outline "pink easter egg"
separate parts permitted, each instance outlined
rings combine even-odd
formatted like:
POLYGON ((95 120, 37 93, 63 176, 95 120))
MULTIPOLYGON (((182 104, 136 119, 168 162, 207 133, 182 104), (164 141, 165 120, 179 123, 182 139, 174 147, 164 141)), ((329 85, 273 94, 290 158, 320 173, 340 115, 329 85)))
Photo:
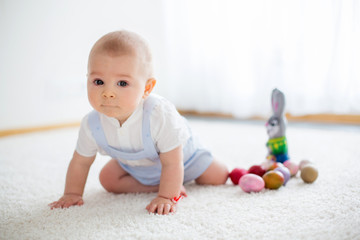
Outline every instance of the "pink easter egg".
POLYGON ((264 162, 263 162, 259 165, 266 171, 268 171, 273 164, 275 162, 271 161, 266 161, 264 162))
POLYGON ((300 171, 304 166, 309 164, 312 163, 308 160, 302 160, 301 162, 300 160, 299 167, 300 171))
POLYGON ((248 174, 247 174, 242 177, 239 182, 239 186, 240 186, 242 190, 248 193, 253 192, 258 192, 262 190, 265 186, 265 182, 264 182, 263 178, 255 174, 250 174, 252 173, 248 174))
POLYGON ((299 167, 297 164, 289 160, 286 161, 282 164, 289 169, 291 176, 295 176, 297 174, 299 167))
POLYGON ((238 185, 239 181, 241 178, 243 176, 248 173, 248 171, 244 169, 238 168, 233 169, 230 173, 229 176, 234 185, 238 185))

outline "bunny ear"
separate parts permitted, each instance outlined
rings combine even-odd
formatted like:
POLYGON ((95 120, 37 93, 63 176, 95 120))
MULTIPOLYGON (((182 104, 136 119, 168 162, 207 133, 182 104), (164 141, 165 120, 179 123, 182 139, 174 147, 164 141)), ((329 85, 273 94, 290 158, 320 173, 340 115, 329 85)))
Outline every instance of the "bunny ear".
POLYGON ((285 101, 285 97, 283 93, 279 90, 275 88, 272 92, 272 108, 275 116, 280 116, 284 113, 285 101))

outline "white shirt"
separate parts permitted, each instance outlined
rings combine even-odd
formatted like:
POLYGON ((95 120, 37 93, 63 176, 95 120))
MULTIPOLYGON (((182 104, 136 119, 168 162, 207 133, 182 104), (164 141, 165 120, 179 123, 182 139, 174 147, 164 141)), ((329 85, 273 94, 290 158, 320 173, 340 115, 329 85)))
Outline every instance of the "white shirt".
MULTIPOLYGON (((164 153, 172 150, 181 145, 185 145, 190 136, 190 133, 186 121, 177 111, 173 104, 162 97, 161 103, 152 110, 150 119, 151 135, 158 153, 164 153)), ((143 149, 142 138, 143 105, 144 101, 143 99, 140 104, 129 118, 120 126, 119 121, 114 118, 108 117, 104 114, 100 114, 100 119, 108 144, 113 147, 125 152, 137 152, 143 149)), ((83 119, 80 127, 76 150, 81 155, 87 157, 94 156, 98 152, 106 156, 106 153, 97 145, 88 125, 88 114, 83 119)))

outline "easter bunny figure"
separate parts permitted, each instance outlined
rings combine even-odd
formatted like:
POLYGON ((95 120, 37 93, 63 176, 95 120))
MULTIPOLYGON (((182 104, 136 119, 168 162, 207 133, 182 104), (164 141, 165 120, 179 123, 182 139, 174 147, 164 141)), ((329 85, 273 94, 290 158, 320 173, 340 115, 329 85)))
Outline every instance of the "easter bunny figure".
POLYGON ((266 126, 268 135, 269 135, 269 139, 266 145, 268 149, 269 153, 267 158, 274 161, 282 163, 289 159, 288 154, 287 141, 285 136, 286 126, 286 119, 284 114, 285 102, 285 97, 283 93, 279 90, 275 88, 272 92, 271 101, 272 108, 273 114, 267 122, 265 126, 266 126))

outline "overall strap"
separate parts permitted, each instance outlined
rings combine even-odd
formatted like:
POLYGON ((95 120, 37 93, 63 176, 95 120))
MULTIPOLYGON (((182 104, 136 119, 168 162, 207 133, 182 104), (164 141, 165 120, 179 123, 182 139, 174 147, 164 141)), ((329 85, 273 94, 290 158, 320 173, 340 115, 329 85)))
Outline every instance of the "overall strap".
POLYGON ((120 158, 130 160, 136 160, 144 158, 145 154, 144 150, 134 153, 129 153, 120 151, 117 149, 110 146, 107 141, 106 138, 105 134, 101 125, 100 116, 98 112, 94 110, 89 114, 88 119, 89 129, 90 127, 93 136, 96 142, 106 153, 112 157, 117 159, 120 158))
POLYGON ((151 154, 151 156, 157 156, 158 154, 151 136, 151 129, 150 125, 151 117, 151 113, 156 105, 158 105, 159 101, 160 101, 160 97, 152 95, 149 95, 144 102, 143 111, 143 116, 142 133, 142 137, 144 148, 145 151, 151 154))
POLYGON ((143 107, 142 132, 143 150, 134 153, 130 152, 123 152, 115 148, 111 147, 108 143, 103 129, 101 124, 100 117, 99 113, 95 110, 90 113, 88 117, 88 121, 89 127, 96 142, 106 153, 112 157, 117 159, 136 160, 146 158, 154 159, 154 160, 158 158, 158 154, 155 146, 153 141, 151 137, 151 132, 150 123, 151 113, 155 106, 159 103, 160 97, 150 95, 145 99, 143 107))

